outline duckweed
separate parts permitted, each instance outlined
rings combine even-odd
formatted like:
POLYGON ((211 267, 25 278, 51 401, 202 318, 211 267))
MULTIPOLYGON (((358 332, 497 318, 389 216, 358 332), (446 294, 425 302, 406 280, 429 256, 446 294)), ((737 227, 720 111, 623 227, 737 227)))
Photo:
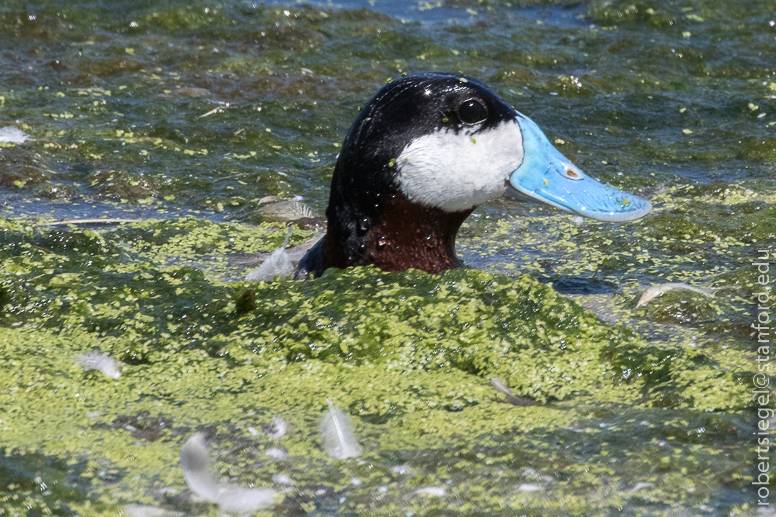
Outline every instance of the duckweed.
MULTIPOLYGON (((754 515, 751 378, 757 367, 750 333, 760 287, 751 264, 763 249, 774 253, 774 129, 773 5, 761 0, 738 2, 644 0, 407 2, 328 4, 178 1, 125 3, 9 0, 0 7, 0 116, 33 139, 0 149, 0 515, 114 515, 134 504, 205 516, 218 510, 191 497, 177 465, 180 448, 194 432, 206 432, 221 476, 238 486, 274 486, 277 473, 294 482, 271 514, 327 513, 385 515, 609 515, 754 515), (655 212, 641 221, 622 225, 586 221, 502 198, 478 209, 459 234, 458 251, 470 267, 431 277, 421 272, 386 273, 370 268, 328 272, 313 282, 245 283, 244 258, 279 247, 287 229, 259 210, 267 197, 325 213, 329 180, 344 135, 362 103, 391 77, 418 70, 453 70, 479 77, 542 127, 561 152, 599 180, 650 198, 655 212), (328 397, 351 416, 364 453, 358 460, 332 461, 323 449, 317 428, 328 397), (714 299, 673 291, 638 309, 635 302, 647 287, 670 281, 715 289, 714 299), (77 365, 78 355, 103 352, 122 363, 117 380, 77 365), (517 408, 490 386, 492 375, 535 404, 517 408), (290 423, 291 433, 279 443, 262 431, 278 415, 290 423), (83 218, 132 219, 121 224, 51 224, 83 218), (273 446, 289 453, 282 461, 264 455, 273 446), (417 493, 425 487, 444 488, 442 498, 417 493)), ((315 232, 295 228, 290 247, 308 240, 315 232)))
POLYGON ((38 489, 22 474, 3 497, 8 511, 23 499, 42 511, 100 514, 127 503, 191 508, 176 464, 178 449, 193 431, 210 428, 219 450, 238 449, 221 463, 227 474, 246 484, 271 485, 273 473, 283 472, 300 485, 300 494, 287 497, 281 508, 326 507, 343 495, 342 510, 388 513, 397 509, 451 507, 463 513, 495 504, 511 507, 533 504, 575 512, 605 511, 614 504, 657 505, 631 494, 628 487, 652 478, 635 476, 641 463, 661 465, 660 495, 685 504, 719 496, 716 488, 696 493, 669 482, 672 476, 689 476, 693 483, 713 483, 704 472, 721 460, 732 471, 746 467, 735 447, 718 459, 717 445, 741 424, 738 412, 750 404, 746 380, 756 369, 743 350, 698 350, 689 344, 647 343, 625 327, 606 325, 590 312, 528 276, 513 278, 465 268, 434 276, 416 271, 388 274, 372 268, 327 271, 318 281, 253 284, 217 280, 230 267, 206 255, 233 256, 247 248, 271 250, 284 236, 270 226, 254 229, 197 220, 136 223, 111 231, 45 230, 3 219, 4 258, 2 356, 3 442, 14 469, 35 461, 49 484, 62 462, 68 463, 70 500, 38 489), (328 397, 353 414, 367 463, 334 465, 321 448, 315 430, 328 397), (268 424, 277 415, 291 421, 295 432, 285 443, 291 458, 283 465, 272 464, 262 453, 272 439, 247 431, 268 424), (78 366, 76 355, 95 349, 123 361, 122 376, 116 380, 78 366), (490 386, 489 375, 503 379, 517 393, 539 404, 519 409, 504 402, 490 386), (447 482, 457 502, 407 497, 416 487, 447 482), (687 435, 682 418, 701 428, 711 418, 718 432, 687 435), (390 468, 407 462, 415 474, 406 479, 392 473, 390 468), (611 484, 622 487, 619 494, 603 501, 599 491, 611 484), (369 494, 378 484, 390 487, 385 498, 375 502, 369 494), (544 489, 536 494, 514 488, 534 480, 544 489), (252 241, 234 245, 228 236, 250 236, 252 241), (657 444, 669 436, 676 440, 668 450, 657 444), (364 479, 363 486, 348 483, 352 475, 364 479), (238 302, 249 291, 252 304, 238 302), (634 444, 631 433, 644 437, 634 444))

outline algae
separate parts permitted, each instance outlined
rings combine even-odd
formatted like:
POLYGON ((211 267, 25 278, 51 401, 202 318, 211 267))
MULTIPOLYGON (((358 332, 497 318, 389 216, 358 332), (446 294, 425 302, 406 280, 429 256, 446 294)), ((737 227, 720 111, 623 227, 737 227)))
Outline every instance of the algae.
MULTIPOLYGON (((492 507, 517 508, 530 505, 571 515, 607 512, 621 504, 658 509, 665 504, 715 500, 730 482, 708 477, 711 465, 746 475, 745 449, 729 432, 748 429, 739 412, 751 403, 746 380, 757 369, 744 350, 698 350, 692 346, 643 341, 627 328, 603 324, 596 316, 528 276, 513 278, 465 268, 434 276, 417 271, 386 273, 370 268, 331 270, 314 282, 224 283, 224 264, 203 265, 203 254, 236 255, 247 249, 273 249, 284 236, 282 229, 253 228, 191 220, 134 223, 112 231, 68 230, 43 231, 19 222, 4 220, 2 365, 2 441, 14 466, 35 453, 81 467, 69 471, 79 485, 70 499, 53 498, 21 481, 2 497, 9 513, 21 497, 44 513, 99 515, 127 504, 152 504, 199 513, 214 510, 189 501, 176 460, 180 446, 196 430, 209 429, 218 450, 234 450, 221 460, 223 474, 239 483, 273 487, 272 474, 283 473, 293 479, 298 491, 279 506, 285 512, 336 506, 343 512, 389 514, 399 509, 428 513, 443 508, 462 514, 492 507), (355 429, 366 452, 358 463, 333 464, 321 447, 316 428, 329 397, 355 417, 355 429), (263 455, 272 438, 247 432, 280 416, 291 422, 294 432, 283 444, 290 457, 277 463, 263 455), (96 349, 126 363, 118 380, 80 368, 75 356, 96 349), (517 408, 500 401, 487 376, 497 376, 540 405, 517 408), (416 488, 441 484, 454 496, 443 501, 409 496, 416 488), (635 474, 642 464, 660 464, 659 482, 635 474), (237 303, 245 289, 254 290, 254 306, 237 303), (398 464, 407 464, 414 474, 401 477, 390 470, 398 464), (516 490, 521 483, 541 487, 536 493, 516 490), (372 491, 383 484, 389 490, 375 500, 372 491), (628 487, 652 483, 634 495, 628 487), (726 453, 719 452, 720 440, 729 445, 726 453), (718 487, 687 491, 699 485, 718 487)), ((40 467, 41 480, 56 479, 56 467, 40 467)), ((307 233, 296 230, 292 239, 306 238, 307 233)))
MULTIPOLYGON (((9 0, 0 7, 0 117, 34 138, 0 148, 0 450, 0 515, 115 515, 131 504, 216 516, 216 508, 192 498, 178 467, 178 450, 194 432, 206 431, 222 476, 231 483, 288 490, 272 514, 499 515, 754 515, 751 377, 757 365, 750 333, 758 287, 751 263, 762 249, 774 252, 776 70, 770 58, 776 50, 772 3, 650 0, 406 2, 400 16, 386 0, 364 4, 168 1, 163 4, 9 0), (458 251, 470 268, 433 277, 417 272, 390 275, 370 268, 328 273, 312 283, 245 284, 242 258, 279 247, 287 229, 256 216, 264 198, 305 203, 315 213, 325 213, 329 180, 342 140, 360 105, 389 78, 417 70, 458 70, 482 79, 543 128, 558 148, 591 176, 651 198, 654 215, 626 226, 580 220, 548 210, 499 199, 478 209, 459 234, 458 251), (364 456, 335 463, 324 453, 317 429, 328 398, 351 416, 364 456), (667 281, 715 287, 714 301, 674 294, 650 309, 634 307, 644 289, 667 281), (99 351, 124 363, 118 380, 78 366, 76 356, 99 351), (488 384, 492 374, 535 405, 515 408, 488 384), (260 431, 281 415, 294 431, 280 443, 260 431), (52 225, 57 219, 132 218, 133 223, 52 225), (286 461, 264 456, 270 447, 283 447, 286 461), (425 487, 444 488, 442 498, 416 492, 425 487), (273 480, 275 473, 290 477, 293 488, 273 480)), ((290 245, 305 242, 314 232, 295 228, 290 245)))

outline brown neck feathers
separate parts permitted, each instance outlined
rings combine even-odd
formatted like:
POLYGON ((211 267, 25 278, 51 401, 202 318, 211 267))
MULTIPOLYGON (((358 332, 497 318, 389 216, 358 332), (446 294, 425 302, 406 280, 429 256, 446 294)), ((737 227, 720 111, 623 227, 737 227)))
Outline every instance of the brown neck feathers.
POLYGON ((400 193, 396 193, 383 209, 381 215, 363 237, 360 255, 349 260, 343 252, 341 247, 327 235, 323 244, 323 269, 334 267, 342 268, 351 266, 372 264, 385 271, 402 271, 412 268, 435 274, 458 267, 460 263, 455 252, 455 238, 458 230, 463 222, 471 213, 473 209, 460 212, 448 213, 438 208, 426 207, 410 201, 400 193))

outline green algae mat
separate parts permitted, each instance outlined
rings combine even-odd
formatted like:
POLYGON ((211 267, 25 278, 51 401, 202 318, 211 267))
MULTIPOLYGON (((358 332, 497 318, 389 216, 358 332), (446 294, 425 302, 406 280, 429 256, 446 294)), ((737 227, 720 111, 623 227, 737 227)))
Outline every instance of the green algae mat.
POLYGON ((759 435, 773 423, 772 403, 752 397, 769 354, 766 335, 751 328, 767 307, 776 249, 776 19, 773 2, 672 1, 509 2, 501 1, 292 3, 170 1, 25 2, 10 0, 0 6, 0 131, 16 128, 27 136, 0 143, 0 515, 221 515, 224 511, 194 494, 185 483, 179 461, 182 445, 197 432, 205 433, 219 478, 234 486, 276 489, 275 504, 256 515, 667 515, 774 515, 757 489, 759 435), (587 221, 503 198, 478 209, 459 234, 458 251, 469 267, 434 276, 418 272, 386 273, 370 268, 330 271, 312 282, 247 283, 242 258, 281 246, 287 225, 268 216, 272 201, 302 201, 289 245, 301 244, 320 231, 337 150, 360 105, 390 77, 419 70, 457 70, 482 79, 541 126, 559 149, 596 178, 649 198, 655 211, 641 221, 620 225, 587 221), (319 429, 329 399, 350 417, 362 452, 357 458, 337 460, 327 455, 319 429), (651 300, 639 302, 647 288, 667 283, 690 285, 698 289, 665 288, 651 300), (517 406, 491 385, 490 376, 502 380, 525 405, 517 406), (86 217, 132 220, 107 224, 51 224, 86 217), (289 425, 281 439, 269 431, 278 417, 289 425))

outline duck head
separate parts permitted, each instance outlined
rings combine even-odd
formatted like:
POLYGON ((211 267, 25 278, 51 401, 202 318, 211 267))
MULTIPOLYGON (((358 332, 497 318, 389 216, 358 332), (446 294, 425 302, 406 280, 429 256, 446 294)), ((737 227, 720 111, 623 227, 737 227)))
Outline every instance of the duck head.
POLYGON ((503 195, 508 188, 522 196, 584 216, 605 221, 627 221, 641 217, 651 210, 650 202, 594 181, 556 150, 535 123, 511 107, 481 82, 461 74, 432 72, 407 75, 384 86, 363 107, 347 135, 335 166, 327 212, 327 235, 301 260, 296 278, 307 278, 311 272, 318 276, 327 268, 373 264, 386 271, 399 271, 413 268, 435 273, 460 266, 454 247, 458 228, 478 205, 503 195))

